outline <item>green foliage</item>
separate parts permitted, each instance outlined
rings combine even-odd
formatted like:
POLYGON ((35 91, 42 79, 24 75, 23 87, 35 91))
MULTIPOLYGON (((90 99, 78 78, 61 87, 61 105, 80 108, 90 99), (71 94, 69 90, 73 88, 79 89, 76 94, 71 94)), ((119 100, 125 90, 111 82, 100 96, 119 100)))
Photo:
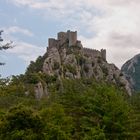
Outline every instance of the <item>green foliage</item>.
POLYGON ((107 68, 108 67, 102 67, 102 71, 103 71, 105 77, 108 76, 109 72, 107 68))
POLYGON ((38 139, 43 140, 106 140, 126 140, 136 139, 136 140, 140 138, 140 129, 139 125, 140 115, 139 111, 140 107, 139 100, 139 94, 136 96, 132 96, 131 100, 128 102, 124 95, 124 93, 112 85, 108 85, 104 83, 98 83, 92 79, 79 79, 71 80, 65 79, 59 80, 55 77, 43 74, 44 73, 33 73, 32 77, 29 74, 25 76, 14 77, 10 81, 5 79, 2 80, 3 86, 1 86, 0 91, 0 139, 5 140, 19 140, 17 139, 26 140, 34 140, 38 139), (36 100, 32 97, 26 97, 24 93, 25 89, 29 88, 36 83, 34 78, 40 81, 47 83, 49 93, 50 93, 48 98, 44 98, 39 101, 36 100))
POLYGON ((129 135, 130 138, 133 139, 131 138, 138 140, 136 139, 140 139, 140 93, 137 93, 135 94, 131 97, 130 102, 134 109, 132 113, 131 114, 130 118, 132 119, 130 119, 132 126, 131 124, 129 135))
POLYGON ((63 98, 60 101, 67 109, 68 114, 72 115, 74 118, 76 132, 75 135, 75 139, 82 139, 82 137, 87 137, 87 135, 91 133, 91 130, 95 129, 98 125, 99 131, 94 133, 101 133, 102 137, 104 137, 107 139, 120 139, 125 137, 124 135, 127 131, 126 127, 128 120, 128 118, 130 111, 129 105, 125 101, 121 94, 116 91, 118 90, 113 87, 109 87, 105 85, 100 86, 94 83, 92 86, 88 87, 87 86, 82 84, 83 82, 78 81, 74 80, 76 81, 65 81, 64 88, 63 98), (79 133, 81 137, 79 138, 79 133))
POLYGON ((0 138, 4 140, 15 140, 19 139, 26 140, 36 140, 40 139, 40 140, 44 139, 43 132, 44 127, 43 123, 41 119, 38 115, 34 115, 34 111, 33 111, 30 109, 23 106, 19 106, 17 107, 11 108, 8 112, 2 119, 0 123, 0 138))
POLYGON ((56 82, 57 78, 57 75, 47 75, 47 74, 43 76, 44 81, 48 84, 50 84, 56 82))
MULTIPOLYGON (((0 50, 6 50, 10 48, 13 48, 12 42, 13 44, 12 40, 10 43, 2 44, 0 44, 0 50)), ((0 42, 3 42, 3 40, 1 36, 3 31, 4 30, 0 30, 0 42)), ((0 65, 4 65, 5 63, 0 62, 0 65)))
POLYGON ((97 140, 106 140, 105 135, 103 131, 103 129, 101 129, 97 126, 98 127, 91 128, 88 133, 87 133, 83 139, 84 140, 94 140, 92 139, 97 140))
POLYGON ((68 71, 73 74, 75 75, 77 73, 76 68, 75 66, 68 64, 70 65, 64 65, 63 68, 64 72, 68 71))
POLYGON ((59 63, 55 61, 54 64, 53 69, 56 70, 60 68, 60 67, 59 63))
POLYGON ((72 118, 68 116, 65 114, 63 106, 59 104, 52 104, 51 106, 45 109, 41 110, 41 114, 42 118, 44 118, 43 122, 46 124, 45 129, 45 138, 49 140, 70 140, 71 138, 71 133, 73 129, 73 125, 72 118))
POLYGON ((78 54, 76 56, 77 63, 81 66, 86 63, 84 62, 86 61, 84 57, 78 54))
POLYGON ((27 69, 25 74, 28 74, 42 71, 43 65, 45 59, 47 54, 44 54, 44 56, 39 56, 34 63, 34 61, 29 62, 31 63, 30 64, 27 69))

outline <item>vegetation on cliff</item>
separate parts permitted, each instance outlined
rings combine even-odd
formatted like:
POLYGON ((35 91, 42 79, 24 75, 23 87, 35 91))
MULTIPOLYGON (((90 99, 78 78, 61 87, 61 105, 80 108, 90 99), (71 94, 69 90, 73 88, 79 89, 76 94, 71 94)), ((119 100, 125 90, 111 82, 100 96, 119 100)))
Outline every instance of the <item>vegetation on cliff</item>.
POLYGON ((12 78, 0 79, 0 140, 133 140, 140 140, 140 115, 139 111, 140 107, 139 98, 139 94, 131 97, 131 90, 128 82, 119 69, 113 64, 106 63, 106 51, 102 49, 101 51, 94 50, 83 48, 81 42, 77 40, 77 33, 68 31, 67 33, 62 32, 58 34, 58 40, 53 39, 49 39, 49 45, 47 52, 44 56, 39 56, 35 62, 32 61, 28 67, 24 75, 14 76, 12 78))
POLYGON ((33 94, 25 95, 26 88, 28 88, 31 92, 32 88, 32 81, 28 81, 27 87, 22 83, 25 83, 26 79, 31 78, 22 75, 9 80, 7 79, 1 79, 0 96, 0 139, 5 140, 19 140, 17 139, 25 140, 67 140, 103 140, 107 139, 110 140, 115 139, 122 140, 126 139, 129 140, 136 139, 136 140, 140 138, 140 132, 139 121, 140 117, 139 108, 140 105, 137 97, 128 97, 125 93, 114 86, 108 84, 96 82, 94 79, 63 79, 61 82, 54 79, 49 83, 48 89, 50 94, 48 96, 38 100, 35 99, 33 94))

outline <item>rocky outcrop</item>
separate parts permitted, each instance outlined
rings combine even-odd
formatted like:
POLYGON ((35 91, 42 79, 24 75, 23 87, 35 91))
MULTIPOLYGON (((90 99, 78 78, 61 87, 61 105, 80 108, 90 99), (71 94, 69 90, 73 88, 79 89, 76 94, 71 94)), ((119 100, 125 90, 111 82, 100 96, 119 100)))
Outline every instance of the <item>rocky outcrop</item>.
POLYGON ((58 79, 65 78, 73 78, 71 79, 78 78, 89 78, 93 77, 94 78, 98 81, 102 80, 107 82, 112 83, 124 89, 128 92, 129 95, 131 95, 131 90, 129 86, 129 83, 118 68, 113 64, 108 64, 106 60, 106 50, 103 49, 100 51, 92 49, 83 48, 81 41, 77 41, 77 32, 71 32, 69 31, 65 33, 63 32, 58 33, 58 38, 56 39, 49 39, 49 45, 47 49, 47 56, 44 62, 43 68, 43 72, 49 75, 56 75, 60 78, 58 79))
POLYGON ((129 60, 122 66, 121 70, 124 74, 129 82, 133 90, 137 92, 140 91, 140 54, 137 55, 133 57, 133 58, 129 60))
POLYGON ((34 87, 35 94, 35 98, 39 100, 40 99, 44 96, 47 96, 48 94, 47 87, 45 85, 44 88, 41 82, 38 82, 34 87))

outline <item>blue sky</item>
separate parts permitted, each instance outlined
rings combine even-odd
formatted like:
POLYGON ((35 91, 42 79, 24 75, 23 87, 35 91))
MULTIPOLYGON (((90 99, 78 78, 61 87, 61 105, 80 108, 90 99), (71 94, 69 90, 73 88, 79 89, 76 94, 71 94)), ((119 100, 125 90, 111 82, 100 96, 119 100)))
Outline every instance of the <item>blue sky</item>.
POLYGON ((140 39, 139 41, 140 31, 139 27, 140 23, 140 0, 97 0, 59 0, 0 0, 0 29, 4 29, 3 37, 7 43, 10 40, 14 41, 15 47, 6 51, 0 51, 0 61, 6 62, 6 65, 0 68, 0 72, 3 77, 24 73, 27 66, 31 60, 35 60, 39 55, 43 55, 46 50, 48 38, 56 37, 57 32, 71 30, 78 30, 78 39, 82 41, 83 46, 86 47, 100 50, 103 48, 107 49, 107 58, 110 63, 115 63, 119 68, 127 60, 140 52, 140 39))

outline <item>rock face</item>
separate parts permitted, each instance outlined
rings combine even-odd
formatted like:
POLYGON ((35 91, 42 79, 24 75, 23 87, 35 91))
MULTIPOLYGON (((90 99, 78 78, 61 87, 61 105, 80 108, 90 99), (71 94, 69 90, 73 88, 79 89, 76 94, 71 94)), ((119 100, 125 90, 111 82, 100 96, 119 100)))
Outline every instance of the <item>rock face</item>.
POLYGON ((121 69, 124 74, 126 75, 127 79, 130 83, 133 90, 137 92, 138 91, 140 91, 140 54, 137 55, 133 57, 133 58, 129 60, 123 65, 121 69))
POLYGON ((116 84, 117 85, 122 88, 126 89, 126 90, 130 96, 131 94, 131 90, 128 82, 119 69, 113 64, 108 64, 106 60, 106 50, 102 49, 100 51, 92 49, 84 48, 81 43, 81 41, 77 40, 77 32, 74 32, 69 31, 65 32, 61 32, 59 33, 58 34, 57 40, 52 38, 48 40, 47 55, 47 56, 44 62, 43 68, 43 72, 49 75, 57 75, 60 79, 63 78, 73 78, 71 79, 78 78, 89 78, 93 77, 94 78, 98 81, 103 80, 107 82, 116 84))
POLYGON ((42 97, 46 95, 47 97, 48 94, 46 85, 44 88, 41 82, 38 82, 35 86, 34 88, 36 100, 37 98, 38 100, 42 98, 42 97))

